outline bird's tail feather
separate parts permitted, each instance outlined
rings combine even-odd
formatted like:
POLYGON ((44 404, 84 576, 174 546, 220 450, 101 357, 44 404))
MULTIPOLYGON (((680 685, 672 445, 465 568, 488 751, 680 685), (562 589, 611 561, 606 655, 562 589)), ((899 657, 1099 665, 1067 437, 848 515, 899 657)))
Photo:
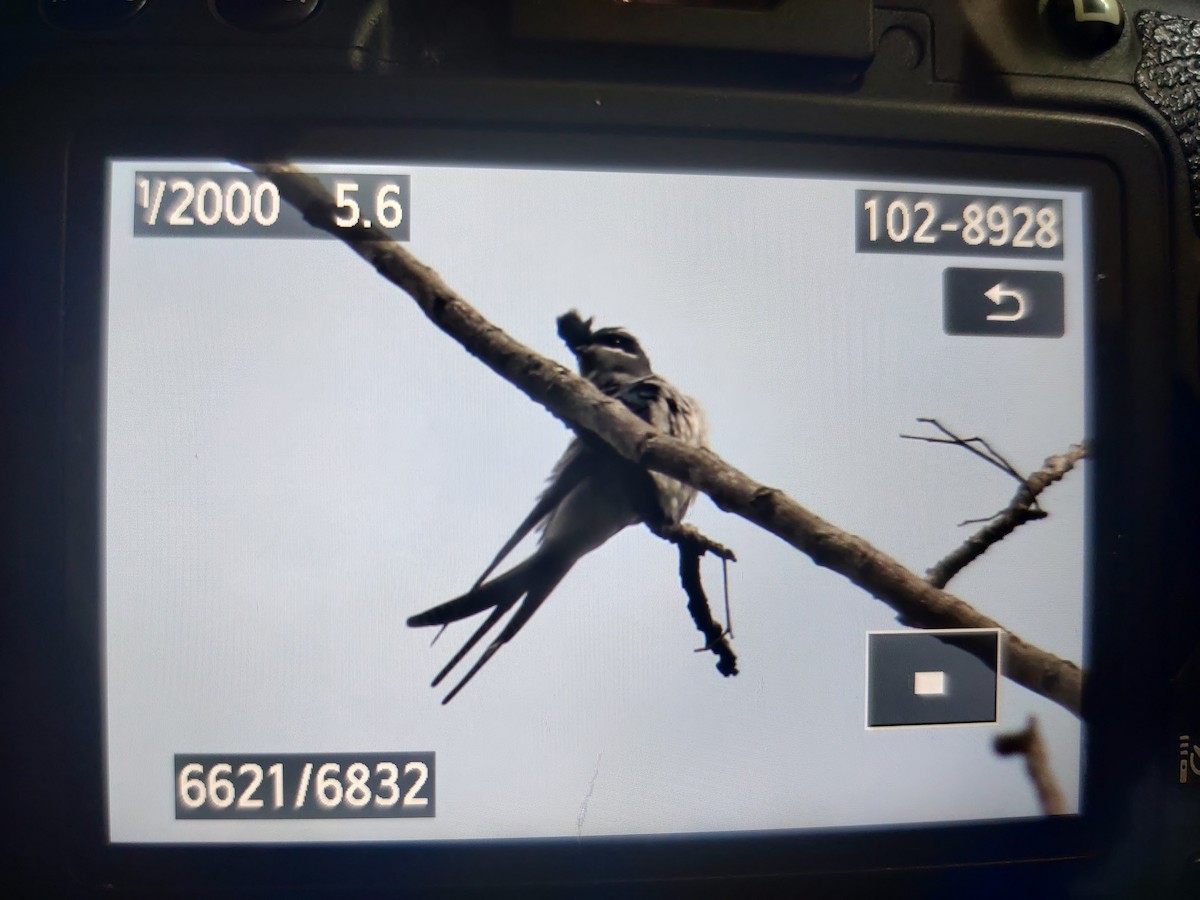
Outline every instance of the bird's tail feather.
MULTIPOLYGON (((499 635, 492 641, 466 674, 442 701, 443 705, 449 703, 483 667, 499 649, 519 632, 554 589, 570 567, 566 565, 535 570, 529 578, 524 600, 499 635)), ((463 657, 468 651, 512 604, 502 608, 498 607, 440 674, 433 684, 436 685, 463 657)))
POLYGON ((447 624, 464 619, 490 608, 509 609, 527 590, 526 581, 528 573, 535 559, 535 555, 502 575, 485 584, 477 586, 465 594, 410 617, 407 621, 407 626, 416 627, 447 624))
POLYGON ((451 600, 409 618, 407 624, 414 627, 449 624, 490 609, 490 613, 434 679, 431 686, 437 686, 446 677, 517 602, 525 598, 516 612, 467 673, 442 702, 447 703, 465 686, 501 646, 517 634, 566 574, 574 560, 551 556, 544 553, 536 554, 495 579, 451 600))
POLYGON ((516 600, 498 605, 437 675, 431 683, 431 687, 437 687, 442 681, 458 664, 465 656, 479 641, 513 605, 516 600))

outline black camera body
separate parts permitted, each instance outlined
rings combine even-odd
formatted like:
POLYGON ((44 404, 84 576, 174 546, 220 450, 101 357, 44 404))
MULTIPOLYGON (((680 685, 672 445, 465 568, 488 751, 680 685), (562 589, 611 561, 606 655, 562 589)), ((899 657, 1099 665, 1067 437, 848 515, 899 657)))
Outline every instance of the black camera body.
MULTIPOLYGON (((4 279, 5 558, 3 667, 10 895, 294 894, 334 892, 776 893, 849 896, 1196 896, 1200 891, 1200 474, 1200 72, 1200 9, 1193 2, 781 0, 777 3, 329 0, 178 4, 160 0, 10 2, 0 17, 4 279), (1088 455, 1080 480, 1077 575, 1087 598, 1047 595, 1033 607, 1066 604, 1064 634, 1086 647, 1074 797, 1066 816, 994 814, 984 805, 905 817, 750 819, 735 829, 697 800, 696 823, 659 811, 585 836, 586 798, 607 784, 584 778, 567 831, 475 827, 452 791, 459 743, 413 726, 411 751, 438 753, 438 819, 462 822, 461 840, 436 832, 332 832, 219 830, 223 822, 190 821, 188 766, 199 766, 198 790, 219 798, 211 766, 221 753, 270 782, 268 753, 335 755, 398 748, 345 744, 334 725, 302 748, 179 735, 153 815, 194 830, 143 837, 120 813, 138 739, 136 705, 191 702, 173 674, 223 657, 183 656, 151 614, 136 620, 111 580, 155 535, 129 526, 121 509, 189 509, 194 495, 113 469, 151 434, 127 423, 141 409, 119 392, 163 331, 137 331, 141 307, 119 314, 123 259, 114 234, 138 235, 130 247, 206 247, 188 278, 217 268, 242 231, 200 240, 206 206, 178 206, 187 237, 165 235, 176 180, 198 197, 211 182, 226 222, 275 223, 263 182, 241 181, 212 161, 248 166, 279 160, 323 162, 338 208, 400 223, 387 198, 402 197, 414 254, 454 186, 454 170, 522 172, 681 173, 697 179, 732 176, 705 206, 714 230, 692 231, 667 180, 625 190, 658 197, 667 217, 645 226, 646 256, 610 259, 634 281, 679 247, 750 229, 776 249, 756 265, 784 269, 793 235, 857 229, 857 244, 820 259, 796 237, 797 283, 818 285, 822 267, 885 265, 898 285, 939 252, 946 280, 927 282, 938 341, 990 341, 1007 353, 1006 322, 1026 315, 1013 280, 983 292, 992 271, 1065 272, 1067 336, 1077 335, 1078 390, 1016 357, 992 371, 996 383, 1026 379, 1030 398, 1062 392, 1086 420, 1088 455), (813 198, 840 178, 855 180, 842 224, 736 216, 722 206, 747 178, 811 176, 813 198), (962 284, 995 303, 952 323, 950 297, 962 284), (1080 256, 1062 255, 1055 230, 1073 209, 1080 256), (147 651, 174 657, 125 676, 141 634, 147 651), (393 187, 393 162, 412 163, 393 187)), ((785 342, 824 328, 884 347, 891 325, 819 315, 797 299, 793 317, 772 326, 785 342)), ((927 377, 963 409, 990 404, 986 386, 931 349, 927 377)), ((540 204, 528 191, 501 216, 495 199, 479 199, 500 246, 540 204)), ((164 388, 146 422, 206 406, 164 388)), ((1030 353, 1042 353, 1065 329, 1027 316, 1030 353)), ((486 255, 471 229, 436 267, 454 285, 456 253, 486 255)), ((1053 416, 1005 394, 999 423, 1053 416)), ((628 204, 594 227, 607 234, 644 227, 628 204)), ((841 733, 813 713, 805 732, 837 754, 841 733)), ((786 412, 806 386, 755 381, 786 412)), ((735 297, 746 320, 777 314, 748 287, 735 297)), ((759 676, 748 648, 737 680, 703 674, 705 692, 759 676)), ((318 677, 311 670, 263 665, 263 684, 318 677)), ((581 280, 578 297, 560 301, 613 325, 581 280)), ((604 179, 561 194, 587 215, 604 179)), ((463 295, 485 306, 487 276, 461 275, 463 295)), ((833 433, 852 414, 842 406, 803 428, 833 433)), ((702 794, 721 795, 720 767, 693 774, 702 794)), ((946 782, 969 792, 962 756, 947 762, 946 782)), ((163 373, 201 365, 164 348, 163 373)), ((912 393, 930 403, 907 416, 941 416, 939 393, 912 393)), ((732 374, 715 339, 696 355, 732 374)), ((679 262, 663 276, 693 286, 694 265, 679 262)), ((797 750, 797 780, 837 780, 808 766, 797 750)), ((634 747, 636 728, 613 712, 612 729, 634 747)), ((485 780, 502 781, 522 760, 500 760, 485 780)), ((444 715, 486 691, 487 671, 444 715)), ((532 629, 503 653, 516 658, 537 640, 532 629)), ((179 300, 181 331, 205 329, 179 300)), ((742 551, 732 588, 737 616, 739 574, 756 564, 742 551)), ((525 822, 519 805, 480 818, 525 822)), ((759 793, 782 791, 778 774, 760 775, 759 793)), ((795 655, 822 641, 820 633, 795 636, 795 655)), ((585 227, 569 258, 590 261, 585 227)), ((910 751, 864 744, 881 761, 910 751)), ((147 578, 170 569, 147 550, 147 578)), ((831 349, 825 371, 854 369, 831 349)), ((367 423, 388 404, 368 393, 367 423)), ((544 353, 555 347, 550 310, 545 319, 544 353)), ((462 397, 449 392, 432 406, 452 409, 462 397)), ((265 274, 244 296, 272 292, 265 274)), ((513 312, 525 340, 541 334, 513 312)), ((181 563, 180 583, 206 577, 181 563)), ((167 273, 148 292, 171 296, 167 273)), ((501 426, 475 440, 503 444, 501 426)), ((479 743, 504 739, 478 724, 479 743)), ((730 754, 750 751, 724 731, 730 754)), ((452 215, 475 215, 465 199, 452 215)))

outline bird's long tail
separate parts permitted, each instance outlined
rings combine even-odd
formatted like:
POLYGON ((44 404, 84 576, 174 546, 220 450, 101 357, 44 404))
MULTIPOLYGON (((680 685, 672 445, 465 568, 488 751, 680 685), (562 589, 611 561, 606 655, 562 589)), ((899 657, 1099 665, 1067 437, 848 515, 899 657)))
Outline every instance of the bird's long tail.
POLYGON ((504 574, 458 597, 409 618, 406 623, 412 627, 445 625, 491 609, 491 613, 433 680, 432 687, 440 684, 471 650, 520 599, 525 599, 501 632, 489 645, 463 678, 441 702, 448 703, 478 672, 491 658, 500 647, 515 636, 565 575, 574 560, 565 561, 546 554, 536 554, 504 574))

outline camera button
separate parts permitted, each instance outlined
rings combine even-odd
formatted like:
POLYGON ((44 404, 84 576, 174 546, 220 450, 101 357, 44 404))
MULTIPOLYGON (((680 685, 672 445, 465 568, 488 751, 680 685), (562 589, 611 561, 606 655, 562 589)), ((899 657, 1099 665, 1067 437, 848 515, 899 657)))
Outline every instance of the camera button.
POLYGON ((867 710, 866 725, 868 729, 910 726, 955 725, 991 723, 997 720, 997 674, 999 655, 999 631, 995 629, 940 629, 896 632, 869 632, 867 646, 867 710))
POLYGON ((215 0, 213 8, 218 17, 228 25, 246 30, 260 32, 280 31, 298 26, 315 14, 320 5, 320 0, 215 0))
POLYGON ((1119 0, 1049 0, 1044 11, 1050 27, 1064 46, 1074 52, 1087 55, 1097 55, 1108 50, 1118 42, 1124 30, 1125 14, 1119 0))
POLYGON ((149 0, 43 0, 40 4, 41 13, 45 21, 52 26, 75 31, 93 31, 107 29, 123 25, 134 18, 146 5, 149 0))
POLYGON ((947 335, 962 336, 1059 338, 1065 333, 1064 282, 1061 272, 997 269, 948 268, 944 271, 943 292, 943 330, 947 335))

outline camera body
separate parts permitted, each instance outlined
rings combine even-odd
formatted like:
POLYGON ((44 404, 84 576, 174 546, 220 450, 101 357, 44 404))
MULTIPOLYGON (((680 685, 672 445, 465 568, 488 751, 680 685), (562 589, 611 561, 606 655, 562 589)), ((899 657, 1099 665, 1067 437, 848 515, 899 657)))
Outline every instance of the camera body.
MULTIPOLYGON (((480 2, 75 3, 12 3, 0 23, 3 62, 4 308, 6 467, 4 681, 12 879, 61 893, 258 892, 410 890, 728 891, 900 896, 1043 894, 1193 896, 1200 887, 1200 618, 1197 604, 1200 479, 1194 462, 1200 446, 1200 151, 1194 118, 1200 11, 1191 3, 918 0, 899 6, 866 0, 691 5, 607 0, 480 2), (386 836, 294 846, 287 837, 114 840, 113 697, 105 691, 122 659, 111 629, 120 611, 104 593, 120 522, 105 518, 117 480, 104 463, 121 398, 102 394, 124 350, 107 317, 114 297, 112 166, 130 160, 129 179, 176 160, 334 160, 369 168, 398 158, 413 161, 413 235, 422 229, 421 166, 718 173, 845 172, 882 183, 979 185, 1052 189, 1080 188, 1090 255, 1080 261, 1086 322, 1087 501, 1079 532, 1086 545, 1086 658, 1078 809, 1064 818, 921 820, 809 828, 801 811, 794 828, 682 829, 650 840, 637 830, 586 838, 394 841, 386 836)), ((858 196, 860 233, 910 246, 908 225, 926 195, 904 188, 879 201, 858 196)), ((981 206, 981 245, 1016 250, 1017 201, 981 206)), ((799 311, 790 329, 829 326, 799 311)), ((800 266, 820 267, 798 247, 800 266)), ((754 295, 739 300, 755 316, 754 295)))

